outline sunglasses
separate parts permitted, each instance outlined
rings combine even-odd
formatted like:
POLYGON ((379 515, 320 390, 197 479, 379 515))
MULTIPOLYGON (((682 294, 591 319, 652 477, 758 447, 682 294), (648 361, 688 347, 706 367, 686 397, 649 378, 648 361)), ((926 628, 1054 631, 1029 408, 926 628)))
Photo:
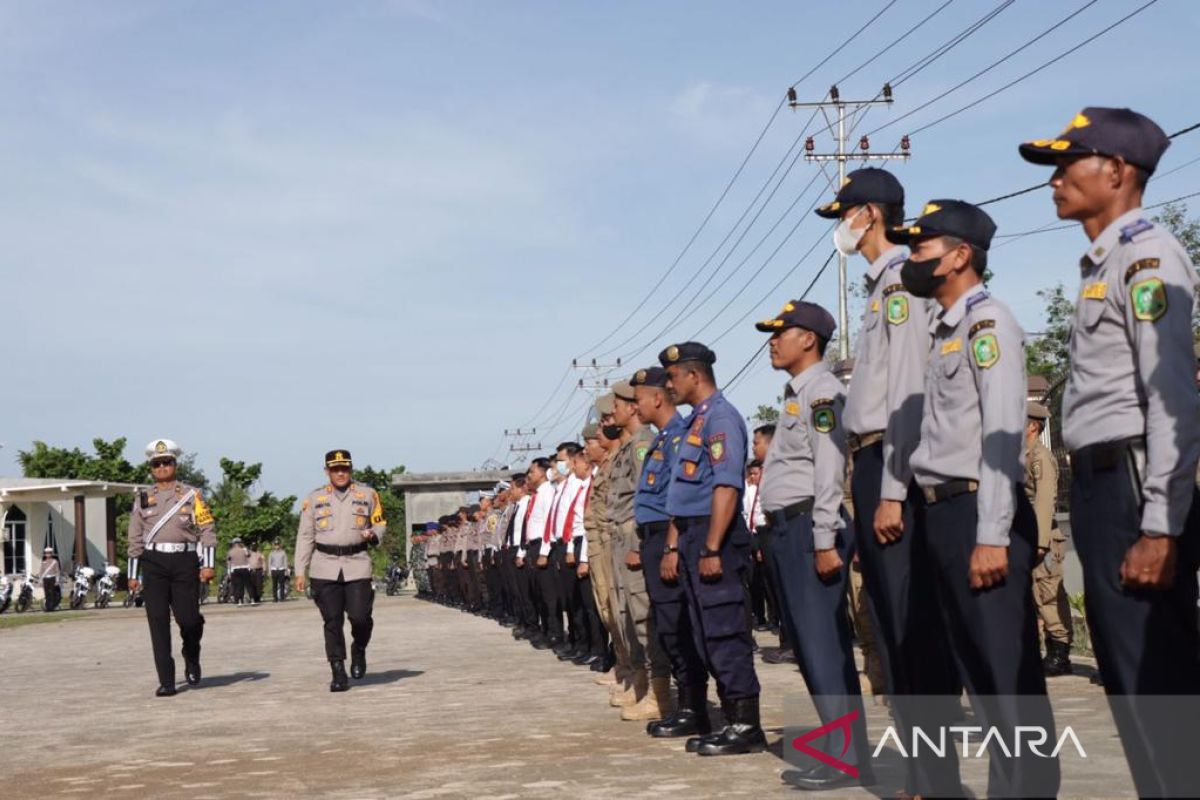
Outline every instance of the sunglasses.
POLYGON ((151 462, 151 467, 152 469, 171 466, 174 466, 176 462, 173 460, 162 460, 151 462))

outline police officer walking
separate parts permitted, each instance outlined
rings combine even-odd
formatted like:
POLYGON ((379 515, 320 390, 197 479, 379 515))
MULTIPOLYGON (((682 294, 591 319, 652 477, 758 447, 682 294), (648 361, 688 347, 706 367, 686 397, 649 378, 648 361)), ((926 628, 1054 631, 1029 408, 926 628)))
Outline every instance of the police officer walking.
POLYGON ((1025 492, 1034 510, 1038 528, 1037 547, 1037 563, 1033 571, 1035 606, 1043 627, 1046 654, 1042 664, 1047 677, 1071 674, 1070 652, 1073 636, 1069 603, 1063 583, 1063 563, 1065 556, 1065 538, 1055 519, 1058 484, 1058 470, 1054 456, 1040 441, 1050 411, 1041 403, 1029 402, 1027 408, 1025 459, 1025 492))
POLYGON ((854 538, 842 513, 847 439, 841 422, 844 406, 843 387, 824 361, 825 350, 836 326, 830 314, 817 304, 793 300, 774 318, 758 323, 757 330, 770 333, 770 364, 792 376, 783 389, 783 408, 764 464, 760 502, 769 522, 782 580, 779 587, 786 610, 782 620, 791 627, 791 638, 807 687, 824 725, 853 714, 849 727, 834 729, 822 749, 844 755, 841 760, 857 769, 858 779, 818 762, 795 778, 796 785, 813 791, 857 782, 867 786, 873 783, 859 679, 852 646, 847 605, 847 567, 854 555, 854 538))
POLYGON ((1071 525, 1083 569, 1088 620, 1099 668, 1139 796, 1184 796, 1193 793, 1194 752, 1191 715, 1154 705, 1145 695, 1200 695, 1200 639, 1196 619, 1200 557, 1200 510, 1194 481, 1200 450, 1200 398, 1196 390, 1192 323, 1197 274, 1183 247, 1169 232, 1147 220, 1142 207, 1144 188, 1170 142, 1160 127, 1147 117, 1128 109, 1085 107, 1058 136, 1021 144, 1019 153, 1029 162, 1056 167, 1050 181, 1058 217, 1079 222, 1091 243, 1080 261, 1081 287, 1071 332, 1069 377, 1063 401, 1063 439, 1072 456, 1071 525))
POLYGON ((40 566, 39 577, 43 590, 43 612, 56 611, 61 601, 61 565, 52 547, 45 547, 43 553, 43 558, 40 566))
MULTIPOLYGON (((1012 731, 1018 725, 1040 725, 1049 733, 1054 727, 1037 645, 1031 581, 1037 523, 1020 485, 1023 480, 1022 455, 1026 388, 1023 333, 1008 309, 989 295, 982 282, 995 224, 982 209, 958 200, 933 200, 914 224, 889 230, 889 240, 912 246, 913 252, 900 274, 911 295, 934 298, 942 309, 932 325, 934 333, 920 441, 910 463, 925 500, 917 524, 928 545, 939 603, 962 679, 984 725, 1012 731)), ((1043 797, 1055 795, 1060 782, 1057 758, 1019 758, 991 749, 988 796, 1043 797)), ((957 780, 930 793, 941 795, 961 791, 957 780)))
POLYGON ((250 552, 245 546, 241 538, 237 537, 232 540, 226 556, 226 571, 229 576, 235 602, 238 607, 247 604, 246 596, 250 588, 251 577, 250 564, 250 552))
POLYGON ((344 621, 349 616, 353 640, 351 648, 351 675, 358 680, 366 675, 366 651, 373 628, 372 610, 374 595, 371 560, 367 551, 380 543, 387 528, 380 499, 374 489, 353 482, 351 453, 345 450, 332 450, 325 455, 328 483, 310 493, 303 503, 295 554, 295 580, 297 591, 304 593, 307 575, 311 577, 315 601, 324 621, 325 652, 332 670, 331 692, 347 691, 349 683, 344 666, 346 655, 344 621))
POLYGON ((171 655, 170 617, 173 613, 180 630, 186 682, 195 687, 201 680, 200 656, 204 619, 199 610, 199 583, 212 580, 216 539, 212 515, 198 490, 176 481, 177 459, 182 449, 172 440, 160 439, 148 444, 146 451, 155 485, 139 492, 130 519, 128 533, 128 585, 131 592, 138 591, 140 567, 144 582, 142 590, 159 684, 156 697, 175 696, 175 662, 171 655))
POLYGON ((728 724, 721 731, 687 740, 687 749, 705 756, 760 752, 767 747, 759 710, 760 685, 754 667, 748 602, 741 575, 749 566, 750 535, 740 512, 749 439, 743 417, 718 390, 712 368, 717 356, 707 347, 694 341, 667 347, 658 357, 668 374, 668 390, 677 403, 693 406, 668 491, 667 510, 671 517, 660 574, 665 583, 680 582, 684 588, 697 649, 715 681, 728 724))

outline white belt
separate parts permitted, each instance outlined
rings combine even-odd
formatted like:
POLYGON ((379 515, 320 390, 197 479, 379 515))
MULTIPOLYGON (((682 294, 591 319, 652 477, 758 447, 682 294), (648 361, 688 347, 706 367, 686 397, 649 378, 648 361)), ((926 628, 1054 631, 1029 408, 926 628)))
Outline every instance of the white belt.
POLYGON ((188 552, 195 552, 197 549, 197 543, 151 543, 145 546, 147 549, 159 552, 175 553, 188 552))

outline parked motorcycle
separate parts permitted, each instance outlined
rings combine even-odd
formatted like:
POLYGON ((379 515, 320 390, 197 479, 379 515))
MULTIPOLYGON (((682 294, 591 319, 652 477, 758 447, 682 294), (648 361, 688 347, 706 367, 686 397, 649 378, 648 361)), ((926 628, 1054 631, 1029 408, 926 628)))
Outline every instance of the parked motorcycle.
POLYGON ((140 584, 136 590, 128 591, 124 599, 123 604, 123 608, 130 608, 136 606, 140 607, 142 603, 141 587, 140 584))
POLYGON ((23 582, 15 604, 15 611, 22 614, 32 606, 34 593, 34 577, 28 575, 23 582))
POLYGON ((8 608, 11 603, 13 590, 12 583, 6 575, 0 575, 0 613, 3 613, 8 608))
POLYGON ((218 603, 223 604, 233 602, 233 594, 231 574, 227 571, 221 578, 218 587, 217 597, 218 603))
POLYGON ((401 593, 401 590, 408 576, 408 570, 393 564, 389 569, 387 575, 386 596, 394 596, 401 593))
POLYGON ((83 606, 87 596, 91 590, 91 582, 96 570, 88 566, 78 566, 74 574, 71 594, 69 605, 72 610, 77 610, 83 606))
POLYGON ((96 598, 94 604, 94 608, 107 608, 115 592, 116 581, 120 572, 118 568, 109 564, 97 582, 96 591, 96 598))

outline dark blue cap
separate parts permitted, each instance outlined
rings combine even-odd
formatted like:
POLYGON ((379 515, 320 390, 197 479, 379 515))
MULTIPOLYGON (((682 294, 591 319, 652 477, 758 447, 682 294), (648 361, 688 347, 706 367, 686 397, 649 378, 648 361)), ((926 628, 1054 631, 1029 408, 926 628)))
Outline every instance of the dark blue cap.
POLYGON ((652 366, 637 371, 632 377, 629 382, 633 387, 642 386, 665 388, 667 384, 668 378, 667 372, 664 368, 657 366, 652 366))
POLYGON ((755 325, 759 331, 773 333, 796 327, 811 331, 826 341, 830 340, 836 328, 836 324, 831 314, 820 305, 800 300, 787 302, 775 318, 762 321, 755 325))
POLYGON ((816 209, 815 213, 819 216, 830 219, 839 218, 845 209, 869 203, 874 203, 904 206, 904 190, 897 178, 885 169, 867 167, 850 172, 846 177, 838 193, 834 202, 816 209))
POLYGON ((659 360, 663 367, 685 362, 699 362, 711 365, 716 362, 716 354, 704 345, 696 342, 686 342, 669 346, 659 354, 659 360))
POLYGON ((438 530, 438 522, 428 522, 425 526, 425 531, 427 532, 434 531, 438 530))
POLYGON ((1065 156, 1098 155, 1120 158, 1152 174, 1171 141, 1154 121, 1143 115, 1126 108, 1088 107, 1078 114, 1061 134, 1054 138, 1031 141, 1020 145, 1019 152, 1024 159, 1034 164, 1055 165, 1058 159, 1065 156))
POLYGON ((915 240, 941 236, 952 236, 988 251, 997 226, 987 213, 977 206, 961 200, 937 199, 928 202, 914 224, 893 227, 886 235, 889 241, 899 244, 907 244, 915 240))

